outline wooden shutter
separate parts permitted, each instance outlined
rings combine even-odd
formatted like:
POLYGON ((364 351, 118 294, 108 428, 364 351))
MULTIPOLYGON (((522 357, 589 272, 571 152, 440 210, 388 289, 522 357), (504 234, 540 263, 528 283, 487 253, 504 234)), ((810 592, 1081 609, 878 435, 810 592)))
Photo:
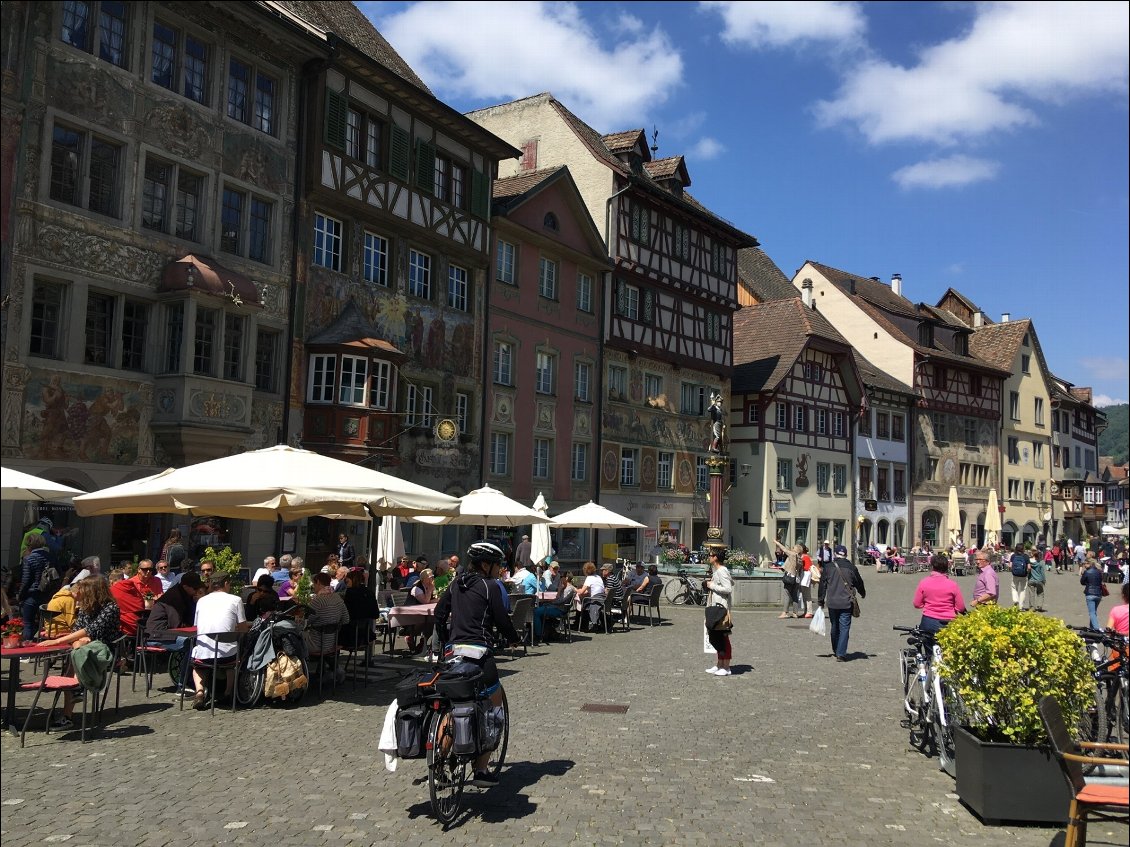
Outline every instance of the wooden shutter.
POLYGON ((346 130, 348 107, 348 100, 345 95, 327 88, 326 94, 324 140, 327 145, 344 150, 346 142, 346 130))
POLYGON ((402 128, 394 125, 391 129, 389 148, 389 171, 392 176, 403 181, 407 182, 409 177, 409 164, 410 144, 408 132, 402 128))
POLYGON ((432 144, 422 141, 417 141, 416 148, 416 157, 415 180, 417 187, 422 191, 434 195, 435 165, 435 148, 432 144))
POLYGON ((471 170, 471 210, 472 214, 484 219, 489 217, 490 204, 489 187, 489 180, 486 175, 477 170, 471 170))

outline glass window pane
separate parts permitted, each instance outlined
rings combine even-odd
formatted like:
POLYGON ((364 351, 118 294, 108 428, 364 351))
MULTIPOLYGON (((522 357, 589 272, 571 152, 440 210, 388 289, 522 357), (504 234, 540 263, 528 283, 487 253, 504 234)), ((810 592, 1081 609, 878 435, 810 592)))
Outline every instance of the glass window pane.
POLYGON ((151 81, 168 89, 173 89, 175 83, 177 34, 175 30, 159 21, 154 21, 153 30, 151 81))
POLYGON ((183 90, 184 96, 201 104, 207 104, 207 84, 208 50, 207 45, 190 36, 186 36, 184 47, 184 75, 183 90))
POLYGON ((194 241, 199 241, 199 212, 202 199, 203 179, 198 176, 181 171, 178 176, 176 204, 176 233, 178 237, 194 241))
POLYGON ((113 325, 113 298, 104 294, 92 292, 88 294, 86 320, 86 334, 84 354, 84 362, 96 365, 107 365, 111 364, 110 349, 113 325))
POLYGON ((90 51, 89 36, 90 3, 69 1, 63 3, 63 18, 60 37, 63 42, 83 50, 90 51))
POLYGON ((251 260, 269 264, 270 257, 269 252, 272 209, 273 204, 257 198, 252 198, 250 212, 249 245, 248 255, 251 260))
POLYGON ((102 0, 99 25, 100 37, 99 57, 121 68, 126 66, 125 44, 126 40, 126 18, 127 12, 126 3, 108 0, 102 0))
POLYGON ((230 253, 241 254, 242 215, 244 200, 244 194, 225 188, 223 195, 222 218, 221 249, 230 253))
POLYGON ((276 84, 274 79, 259 72, 256 79, 255 112, 255 128, 267 134, 273 134, 274 124, 274 111, 276 84))
POLYGON ((166 232, 168 224, 167 213, 167 203, 172 171, 172 165, 150 159, 146 161, 143 185, 142 210, 142 227, 161 232, 166 232))
POLYGON ((117 214, 116 201, 120 150, 117 146, 95 138, 91 143, 91 157, 88 208, 97 213, 113 216, 117 214))
POLYGON ((56 125, 53 131, 51 167, 50 197, 54 200, 73 205, 78 205, 79 168, 81 155, 82 135, 77 131, 56 125))
POLYGON ((250 67, 233 58, 229 64, 227 111, 229 117, 242 122, 247 122, 247 97, 251 71, 250 67))

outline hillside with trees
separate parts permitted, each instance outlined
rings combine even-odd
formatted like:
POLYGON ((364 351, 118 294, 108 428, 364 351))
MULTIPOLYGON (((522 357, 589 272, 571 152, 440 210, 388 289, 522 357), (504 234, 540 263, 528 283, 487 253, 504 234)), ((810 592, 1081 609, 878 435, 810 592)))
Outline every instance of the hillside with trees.
POLYGON ((1100 436, 1099 441, 1099 454, 1103 456, 1113 456, 1116 464, 1125 463, 1130 452, 1130 404, 1121 404, 1102 408, 1107 417, 1107 426, 1100 436))

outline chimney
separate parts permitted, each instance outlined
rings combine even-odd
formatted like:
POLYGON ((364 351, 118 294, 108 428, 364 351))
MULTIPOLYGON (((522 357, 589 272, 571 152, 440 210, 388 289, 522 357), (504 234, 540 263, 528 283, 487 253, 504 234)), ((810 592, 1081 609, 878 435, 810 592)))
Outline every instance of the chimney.
POLYGON ((809 308, 813 308, 813 283, 811 279, 805 278, 802 283, 802 301, 805 307, 809 308))
POLYGON ((983 313, 979 310, 974 312, 973 317, 973 324, 974 328, 981 328, 984 324, 984 317, 983 313))
POLYGON ((891 288, 893 293, 898 296, 902 297, 902 278, 900 273, 894 273, 891 278, 891 288))
POLYGON ((1008 323, 1010 319, 1010 313, 1002 313, 1001 323, 1008 323))

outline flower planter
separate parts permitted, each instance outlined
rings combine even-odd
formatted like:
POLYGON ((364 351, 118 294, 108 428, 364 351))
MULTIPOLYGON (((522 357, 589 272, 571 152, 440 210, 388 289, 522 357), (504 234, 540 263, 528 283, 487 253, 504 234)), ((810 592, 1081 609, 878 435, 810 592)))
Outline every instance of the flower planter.
POLYGON ((3 635, 3 646, 8 648, 15 647, 19 647, 22 639, 21 634, 17 634, 13 635, 3 635))
POLYGON ((1067 821, 1070 798, 1069 790, 1060 768, 1049 748, 1004 743, 984 742, 964 727, 958 725, 954 732, 956 760, 956 791, 961 800, 985 823, 998 823, 1004 821, 1063 824, 1067 821))

